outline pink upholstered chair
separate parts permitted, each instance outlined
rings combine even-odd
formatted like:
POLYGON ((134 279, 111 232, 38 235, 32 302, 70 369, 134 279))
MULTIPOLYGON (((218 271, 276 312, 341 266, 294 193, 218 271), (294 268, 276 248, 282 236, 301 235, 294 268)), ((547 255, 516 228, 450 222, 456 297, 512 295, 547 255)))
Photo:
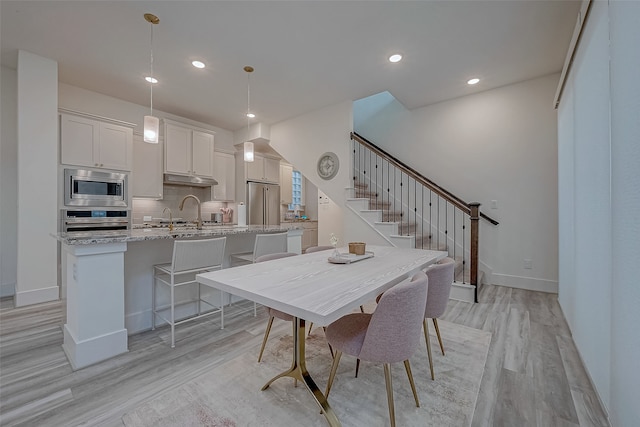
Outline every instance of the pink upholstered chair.
MULTIPOLYGON (((269 316, 269 318, 258 359, 258 362, 260 362, 262 357, 274 318, 277 318, 286 321, 293 321, 293 316, 278 310, 269 307, 265 307, 266 310, 269 316)), ((298 255, 294 253, 290 253, 285 252, 281 253, 274 253, 261 256, 255 259, 256 263, 268 261, 283 258, 298 255)))
POLYGON ((425 271, 429 279, 428 299, 426 304, 425 315, 423 322, 423 326, 429 361, 432 380, 435 378, 434 373, 428 327, 428 323, 427 319, 432 319, 440 346, 443 356, 445 353, 438 325, 437 320, 445 312, 449 298, 452 284, 454 280, 454 273, 455 261, 451 258, 447 257, 428 267, 425 271))
POLYGON ((416 404, 419 408, 419 402, 409 363, 409 359, 415 351, 419 343, 421 326, 427 301, 428 279, 424 272, 419 272, 410 279, 406 279, 383 294, 374 313, 354 313, 346 315, 329 325, 326 330, 327 341, 336 351, 330 374, 325 395, 328 396, 343 352, 366 361, 383 363, 391 426, 395 426, 395 418, 390 363, 403 361, 409 380, 416 404))

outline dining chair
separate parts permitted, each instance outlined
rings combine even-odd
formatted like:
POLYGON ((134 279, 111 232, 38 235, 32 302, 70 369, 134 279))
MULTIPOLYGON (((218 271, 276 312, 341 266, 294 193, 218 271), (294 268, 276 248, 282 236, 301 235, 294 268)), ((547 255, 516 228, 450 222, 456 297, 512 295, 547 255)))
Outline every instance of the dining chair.
POLYGON ((336 350, 328 381, 325 396, 328 397, 343 352, 366 361, 383 363, 391 426, 395 427, 395 415, 390 364, 403 361, 417 407, 420 406, 410 366, 409 359, 415 351, 420 341, 420 331, 427 300, 428 278, 424 272, 420 272, 405 280, 384 293, 373 313, 354 313, 346 315, 327 326, 326 333, 328 343, 336 350))
POLYGON ((156 315, 171 326, 171 348, 175 348, 175 326, 182 323, 220 312, 221 329, 224 329, 224 292, 220 289, 220 303, 218 307, 203 299, 201 293, 201 284, 195 280, 195 274, 204 272, 222 269, 226 241, 226 237, 196 240, 174 240, 172 259, 171 263, 154 265, 154 282, 152 288, 152 331, 156 326, 156 315), (197 284, 197 298, 176 303, 176 289, 191 284, 197 284), (169 304, 161 307, 157 306, 156 288, 159 283, 169 287, 169 304), (176 307, 193 303, 197 305, 195 314, 188 315, 176 320, 176 307), (202 302, 213 308, 202 313, 202 302))
MULTIPOLYGON (((258 359, 260 363, 273 322, 273 320, 276 318, 286 321, 293 321, 293 316, 278 310, 265 306, 265 308, 269 317, 262 344, 258 359)), ((298 255, 294 253, 283 252, 279 253, 274 253, 260 256, 254 261, 257 263, 264 262, 277 259, 289 257, 298 255)))
POLYGON ((446 257, 439 261, 439 262, 428 267, 425 271, 429 279, 429 286, 428 295, 423 322, 423 327, 430 367, 431 379, 435 379, 432 357, 431 345, 428 328, 428 319, 432 319, 441 350, 443 355, 445 355, 443 344, 437 321, 437 318, 443 315, 446 309, 449 300, 452 284, 454 280, 454 274, 455 262, 451 257, 446 257))
MULTIPOLYGON (((254 248, 252 252, 243 252, 230 254, 230 262, 231 266, 246 265, 246 264, 255 263, 257 258, 264 255, 278 253, 286 253, 288 246, 288 232, 283 232, 281 233, 256 234, 254 244, 254 248)), ((254 317, 257 316, 257 303, 254 302, 254 317)))

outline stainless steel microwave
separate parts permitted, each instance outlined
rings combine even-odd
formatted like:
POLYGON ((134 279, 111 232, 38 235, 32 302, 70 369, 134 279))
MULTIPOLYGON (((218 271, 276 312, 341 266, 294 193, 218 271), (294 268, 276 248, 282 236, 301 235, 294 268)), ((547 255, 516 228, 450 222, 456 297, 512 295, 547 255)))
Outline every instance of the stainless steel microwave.
POLYGON ((73 169, 64 169, 64 205, 69 206, 104 207, 127 207, 127 173, 105 172, 101 172, 89 170, 73 169))

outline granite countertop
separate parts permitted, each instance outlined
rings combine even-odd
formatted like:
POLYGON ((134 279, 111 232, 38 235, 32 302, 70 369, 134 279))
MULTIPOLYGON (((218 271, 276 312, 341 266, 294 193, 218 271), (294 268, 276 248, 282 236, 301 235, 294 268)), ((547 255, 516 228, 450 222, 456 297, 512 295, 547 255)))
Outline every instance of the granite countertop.
POLYGON ((202 237, 214 237, 245 233, 268 232, 273 232, 288 231, 292 229, 288 227, 284 228, 278 225, 268 226, 253 225, 247 226, 206 226, 201 230, 190 228, 177 228, 170 232, 167 228, 139 228, 128 230, 100 231, 61 233, 52 234, 52 236, 62 243, 69 245, 90 245, 95 244, 131 242, 164 239, 168 239, 202 237))

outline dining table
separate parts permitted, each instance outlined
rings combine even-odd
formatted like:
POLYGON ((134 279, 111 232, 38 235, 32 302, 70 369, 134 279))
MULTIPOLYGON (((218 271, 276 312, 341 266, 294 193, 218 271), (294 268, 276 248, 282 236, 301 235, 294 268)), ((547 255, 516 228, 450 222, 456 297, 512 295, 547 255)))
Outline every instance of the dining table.
POLYGON ((347 248, 317 252, 198 274, 195 279, 201 283, 281 311, 293 316, 293 337, 292 364, 290 368, 270 380, 262 387, 263 392, 276 380, 283 377, 291 377, 303 383, 316 401, 330 426, 342 426, 325 396, 308 373, 305 360, 305 320, 320 326, 326 326, 364 304, 375 299, 378 295, 430 265, 447 256, 447 252, 430 250, 401 248, 386 246, 367 246, 365 256, 349 254, 347 248))

